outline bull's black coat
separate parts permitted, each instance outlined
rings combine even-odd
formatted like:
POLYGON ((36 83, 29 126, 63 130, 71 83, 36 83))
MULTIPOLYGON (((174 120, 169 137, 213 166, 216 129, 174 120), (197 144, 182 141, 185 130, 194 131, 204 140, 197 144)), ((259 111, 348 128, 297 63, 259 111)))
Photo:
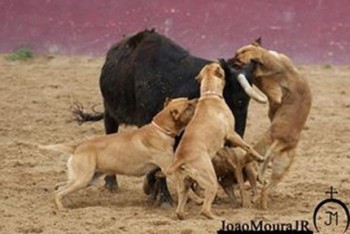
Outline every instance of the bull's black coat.
MULTIPOLYGON (((100 79, 100 86, 104 104, 104 114, 99 117, 104 117, 106 134, 117 132, 119 124, 127 124, 141 126, 150 122, 155 114, 162 109, 165 98, 185 97, 192 98, 199 97, 199 86, 195 78, 203 66, 213 61, 211 61, 192 56, 189 52, 179 46, 169 39, 153 30, 146 30, 124 39, 111 47, 107 54, 105 63, 102 68, 100 79)), ((224 98, 234 115, 235 119, 235 131, 243 137, 246 123, 247 111, 250 98, 244 91, 236 80, 237 73, 233 72, 224 61, 220 61, 225 71, 226 83, 224 90, 224 98)), ((86 116, 93 120, 97 120, 98 116, 86 116)), ((247 78, 251 84, 251 78, 248 71, 247 78)), ((250 71, 254 68, 249 67, 250 71)))

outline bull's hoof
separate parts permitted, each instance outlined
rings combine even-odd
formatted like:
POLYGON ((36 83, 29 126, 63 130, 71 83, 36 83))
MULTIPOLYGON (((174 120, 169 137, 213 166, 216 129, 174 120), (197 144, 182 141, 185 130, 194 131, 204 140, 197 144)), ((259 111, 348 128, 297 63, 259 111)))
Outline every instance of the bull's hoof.
POLYGON ((157 178, 156 181, 152 187, 152 188, 150 192, 150 203, 151 205, 156 207, 167 206, 173 206, 174 201, 173 200, 171 194, 170 194, 166 183, 166 179, 164 178, 157 178))
POLYGON ((162 206, 168 207, 168 206, 172 207, 174 202, 171 196, 168 192, 167 190, 167 193, 162 193, 164 192, 160 191, 159 198, 157 202, 157 206, 160 207, 164 207, 162 206))
POLYGON ((113 193, 116 193, 118 190, 118 184, 116 178, 116 176, 106 176, 105 179, 105 188, 109 191, 113 193))

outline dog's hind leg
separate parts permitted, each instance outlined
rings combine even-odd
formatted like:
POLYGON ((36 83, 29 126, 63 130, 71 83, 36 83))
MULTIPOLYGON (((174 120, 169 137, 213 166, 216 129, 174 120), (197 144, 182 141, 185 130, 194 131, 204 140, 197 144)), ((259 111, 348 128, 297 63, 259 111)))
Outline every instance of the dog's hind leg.
POLYGON ((217 178, 213 167, 212 164, 210 169, 201 171, 200 176, 201 177, 197 179, 198 184, 204 189, 204 200, 202 208, 200 213, 210 219, 214 219, 217 218, 211 211, 211 207, 217 193, 217 178))
POLYGON ((68 177, 69 179, 65 186, 59 188, 55 195, 55 201, 58 209, 64 209, 61 201, 64 197, 73 192, 80 189, 88 186, 92 180, 94 176, 95 172, 96 164, 87 159, 91 155, 83 154, 78 154, 76 155, 72 155, 68 161, 67 165, 68 167, 68 177))
POLYGON ((186 181, 186 177, 183 173, 185 172, 177 171, 176 174, 177 191, 178 195, 178 205, 176 210, 176 214, 179 219, 182 220, 184 219, 184 212, 185 206, 189 197, 190 184, 186 181))
POLYGON ((285 151, 275 157, 275 158, 272 165, 272 172, 271 179, 268 184, 264 187, 263 188, 261 192, 261 202, 260 204, 262 209, 267 209, 267 203, 268 195, 282 179, 288 171, 290 167, 292 164, 295 154, 295 149, 290 149, 292 150, 285 151))
POLYGON ((272 158, 279 154, 283 148, 284 147, 283 144, 276 140, 275 140, 266 152, 265 157, 264 155, 265 160, 261 166, 260 165, 258 176, 258 180, 260 183, 264 183, 264 174, 268 165, 269 162, 272 161, 272 158))
POLYGON ((204 189, 204 200, 202 208, 200 213, 210 219, 213 219, 217 217, 211 212, 211 207, 217 193, 218 186, 217 181, 217 177, 212 163, 210 157, 206 156, 207 155, 203 155, 194 162, 191 162, 191 168, 190 177, 197 182, 200 187, 204 189))
MULTIPOLYGON (((82 178, 84 179, 77 180, 73 182, 69 182, 68 184, 61 188, 56 192, 55 199, 56 205, 59 210, 61 210, 64 208, 61 201, 64 197, 71 193, 75 191, 83 188, 88 186, 91 181, 91 178, 82 178)), ((93 176, 92 174, 91 177, 93 176)))

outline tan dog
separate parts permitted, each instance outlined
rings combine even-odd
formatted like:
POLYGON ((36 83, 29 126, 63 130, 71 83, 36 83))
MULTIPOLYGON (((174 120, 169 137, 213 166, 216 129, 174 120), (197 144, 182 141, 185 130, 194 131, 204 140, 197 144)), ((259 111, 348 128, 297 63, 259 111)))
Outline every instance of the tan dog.
POLYGON ((189 100, 186 98, 178 98, 165 103, 164 109, 156 115, 151 123, 133 131, 129 131, 97 137, 74 145, 65 144, 57 145, 41 146, 41 148, 72 153, 68 161, 68 181, 64 182, 58 184, 59 188, 56 192, 55 199, 56 204, 59 209, 63 208, 61 200, 67 195, 77 190, 84 188, 90 184, 96 174, 119 174, 137 176, 142 176, 159 166, 162 170, 169 167, 174 158, 173 147, 175 141, 174 137, 185 127, 193 116, 197 100, 189 100))
POLYGON ((238 50, 235 57, 236 65, 242 66, 253 61, 257 62, 257 67, 254 73, 254 84, 268 97, 269 103, 269 109, 268 116, 271 122, 271 126, 254 148, 260 153, 265 155, 265 160, 258 174, 258 179, 263 182, 263 175, 268 163, 272 160, 272 174, 271 179, 267 185, 262 189, 261 196, 261 208, 267 209, 267 198, 268 194, 282 179, 290 167, 293 161, 296 152, 296 148, 300 138, 301 132, 304 126, 310 111, 312 101, 310 88, 306 80, 300 74, 289 58, 282 54, 262 48, 259 40, 254 43, 243 47, 238 50))
POLYGON ((245 181, 249 181, 250 184, 253 191, 254 196, 258 195, 257 194, 256 175, 256 171, 254 166, 246 156, 244 151, 238 148, 234 149, 229 147, 225 147, 220 150, 212 160, 216 175, 217 175, 219 183, 229 197, 232 203, 236 203, 236 198, 234 192, 234 186, 238 185, 241 197, 242 206, 246 208, 251 207, 251 201, 245 190, 244 183, 245 181))
POLYGON ((201 213, 211 219, 215 217, 211 211, 211 205, 217 193, 217 178, 211 161, 219 149, 223 148, 225 143, 241 147, 246 151, 250 153, 259 161, 263 158, 253 150, 253 148, 243 141, 239 135, 233 131, 234 127, 234 116, 225 102, 222 96, 225 83, 224 71, 218 63, 212 63, 205 66, 196 78, 200 83, 200 96, 193 119, 189 123, 175 153, 175 163, 168 169, 168 174, 175 172, 178 197, 178 205, 176 213, 180 219, 184 219, 184 208, 189 196, 190 183, 188 182, 189 178, 197 182, 200 187, 204 190, 204 201, 201 213))

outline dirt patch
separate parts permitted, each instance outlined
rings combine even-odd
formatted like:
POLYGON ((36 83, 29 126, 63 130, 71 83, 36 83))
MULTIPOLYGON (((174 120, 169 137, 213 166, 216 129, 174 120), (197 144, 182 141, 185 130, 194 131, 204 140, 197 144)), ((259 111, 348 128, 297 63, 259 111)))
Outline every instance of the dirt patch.
MULTIPOLYGON (((52 198, 55 183, 66 180, 66 155, 38 150, 34 145, 76 141, 104 133, 102 121, 80 126, 74 122, 69 108, 77 99, 86 107, 101 103, 98 80, 104 58, 72 57, 39 57, 23 62, 8 62, 0 55, 0 108, 2 115, 0 119, 0 191, 0 233, 215 233, 221 226, 221 220, 206 220, 198 215, 199 207, 190 203, 187 210, 187 220, 183 221, 176 220, 175 207, 156 208, 149 206, 147 198, 142 191, 142 178, 119 176, 120 189, 115 195, 103 190, 103 178, 97 185, 75 193, 64 200, 64 204, 70 208, 66 211, 58 212, 54 207, 52 198)), ((313 94, 313 104, 311 114, 304 130, 295 161, 288 175, 271 195, 268 211, 232 207, 227 197, 220 190, 221 203, 213 206, 214 213, 226 218, 227 222, 238 223, 260 220, 272 223, 300 220, 309 220, 311 226, 313 210, 318 203, 328 196, 324 193, 332 185, 338 190, 337 197, 349 205, 350 183, 350 155, 349 150, 350 128, 350 67, 314 66, 299 66, 300 70, 309 80, 313 94)), ((251 102, 246 137, 248 142, 254 143, 268 126, 267 107, 251 102)), ((174 188, 170 185, 171 192, 175 196, 174 188)), ((327 233, 334 233, 333 228, 327 233)), ((101 104, 97 109, 102 110, 101 104)))

